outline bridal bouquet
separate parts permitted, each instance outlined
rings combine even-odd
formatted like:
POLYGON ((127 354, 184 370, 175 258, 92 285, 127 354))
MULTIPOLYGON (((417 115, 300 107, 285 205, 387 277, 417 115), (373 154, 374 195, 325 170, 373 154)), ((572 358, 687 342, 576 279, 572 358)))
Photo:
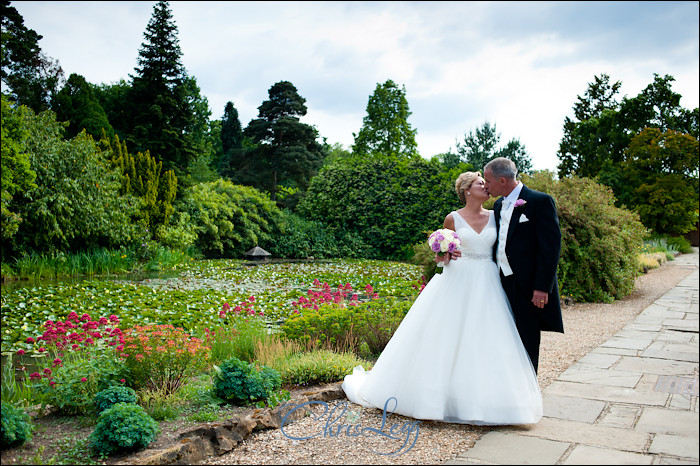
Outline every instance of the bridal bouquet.
MULTIPOLYGON (((438 257, 442 257, 447 253, 453 252, 462 244, 456 232, 449 229, 438 229, 431 234, 428 240, 428 243, 432 251, 436 253, 438 257)), ((443 266, 443 262, 438 262, 438 266, 443 266)))

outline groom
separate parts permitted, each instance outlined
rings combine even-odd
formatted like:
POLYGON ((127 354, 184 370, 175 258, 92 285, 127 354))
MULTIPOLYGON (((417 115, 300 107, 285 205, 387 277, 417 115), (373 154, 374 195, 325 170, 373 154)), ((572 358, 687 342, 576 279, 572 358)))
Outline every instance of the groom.
POLYGON ((499 267, 502 285, 511 305, 519 335, 537 373, 541 331, 564 332, 561 311, 557 278, 557 268, 560 251, 561 235, 555 203, 551 196, 528 188, 516 180, 517 170, 515 164, 507 158, 499 157, 486 164, 483 171, 487 190, 491 196, 502 196, 494 203, 494 213, 499 238, 494 246, 494 258, 499 267))

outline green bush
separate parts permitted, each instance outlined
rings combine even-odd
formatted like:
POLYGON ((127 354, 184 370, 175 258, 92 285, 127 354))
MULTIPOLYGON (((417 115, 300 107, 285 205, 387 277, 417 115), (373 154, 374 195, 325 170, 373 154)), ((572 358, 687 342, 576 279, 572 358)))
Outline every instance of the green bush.
POLYGON ((530 188, 550 194, 554 199, 557 207, 562 237, 561 251, 558 272, 560 294, 579 302, 608 302, 625 297, 634 290, 634 283, 639 271, 638 256, 646 230, 639 220, 639 214, 614 206, 615 198, 611 189, 590 179, 573 177, 555 181, 551 172, 541 171, 530 176, 522 175, 524 183, 530 188))
POLYGON ((216 396, 231 403, 245 405, 256 401, 265 400, 281 387, 281 380, 279 372, 269 367, 265 366, 260 369, 253 365, 234 357, 225 361, 220 367, 214 366, 216 373, 214 385, 214 392, 216 396))
POLYGON ((33 427, 29 416, 24 410, 9 403, 3 403, 1 407, 1 425, 2 431, 1 435, 2 439, 2 449, 12 448, 10 447, 20 446, 32 438, 33 427))
POLYGON ((212 182, 200 183, 186 189, 181 200, 176 206, 176 211, 188 213, 197 236, 196 247, 208 258, 235 258, 242 257, 243 253, 257 245, 271 241, 271 235, 280 217, 280 211, 267 195, 251 187, 238 185, 226 180, 219 179, 212 182))
POLYGON ((111 408, 114 404, 122 402, 127 403, 137 403, 138 399, 136 392, 132 388, 123 386, 113 386, 96 393, 93 404, 94 403, 96 414, 100 414, 107 409, 111 408))
POLYGON ((280 328, 287 339, 295 341, 308 348, 321 349, 329 349, 342 352, 349 351, 357 353, 361 344, 360 330, 357 326, 358 319, 356 306, 341 307, 332 303, 320 305, 316 308, 305 308, 300 313, 289 316, 283 323, 280 328))
POLYGON ((317 350, 310 352, 298 353, 280 363, 278 368, 284 384, 308 385, 341 381, 344 377, 352 372, 353 368, 361 364, 368 370, 370 365, 367 361, 358 358, 354 353, 340 353, 330 350, 317 350))
POLYGON ((376 355, 381 353, 412 304, 412 300, 400 300, 391 297, 361 302, 348 306, 331 303, 321 305, 316 308, 303 308, 300 313, 291 315, 280 327, 286 338, 312 348, 333 350, 341 353, 350 351, 358 355, 376 355))
POLYGON ((360 333, 362 340, 366 345, 369 355, 377 356, 382 352, 411 307, 413 300, 401 300, 391 297, 389 297, 358 304, 357 309, 358 322, 360 329, 360 333))
POLYGON ((665 235, 664 238, 669 248, 684 254, 692 253, 693 251, 692 245, 688 239, 684 237, 674 236, 665 235))
POLYGON ((309 220, 319 221, 327 225, 334 231, 353 233, 367 246, 365 258, 378 259, 404 259, 412 244, 423 240, 425 229, 433 230, 442 226, 446 214, 461 207, 459 200, 454 190, 454 184, 459 174, 471 167, 465 163, 449 170, 437 160, 414 159, 350 157, 341 159, 323 168, 312 180, 305 196, 298 205, 296 211, 299 215, 309 220))
POLYGON ((254 308, 254 299, 251 297, 233 308, 226 302, 219 314, 221 325, 213 329, 205 329, 205 344, 211 348, 211 362, 216 365, 232 357, 238 358, 247 362, 254 362, 257 343, 264 340, 268 333, 267 324, 263 319, 262 315, 256 315, 254 308))
POLYGON ((172 325, 138 325, 123 331, 123 337, 125 358, 124 362, 128 370, 130 380, 136 389, 147 388, 153 390, 164 390, 166 394, 174 393, 189 377, 197 375, 208 365, 209 349, 200 339, 193 337, 180 328, 176 328, 172 325))
POLYGON ((119 194, 120 176, 108 163, 92 138, 83 133, 70 140, 63 140, 61 123, 57 122, 54 112, 48 111, 36 115, 28 109, 24 122, 26 139, 19 142, 24 146, 28 155, 31 169, 36 172, 35 187, 15 194, 9 207, 12 212, 16 212, 22 220, 15 235, 7 242, 3 241, 3 258, 19 255, 20 251, 43 253, 62 252, 74 252, 100 248, 117 248, 130 245, 142 230, 142 225, 132 220, 139 217, 142 200, 132 196, 119 194))
POLYGON ((317 220, 307 220, 287 210, 283 210, 277 230, 271 239, 262 246, 275 257, 292 258, 306 258, 310 256, 317 258, 334 258, 338 257, 351 258, 360 258, 369 255, 369 247, 358 234, 334 229, 317 220))
POLYGON ((129 452, 138 450, 146 447, 157 437, 159 430, 157 422, 149 416, 141 406, 134 404, 121 402, 114 405, 100 414, 95 428, 90 437, 90 446, 94 453, 110 455, 117 452, 129 452))

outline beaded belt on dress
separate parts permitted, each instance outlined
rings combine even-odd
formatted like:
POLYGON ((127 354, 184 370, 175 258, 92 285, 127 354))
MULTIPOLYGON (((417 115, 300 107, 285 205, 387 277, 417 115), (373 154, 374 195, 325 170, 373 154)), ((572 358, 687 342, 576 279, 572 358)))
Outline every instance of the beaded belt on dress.
POLYGON ((466 259, 479 260, 492 260, 492 253, 480 253, 474 252, 462 251, 461 253, 461 257, 466 259))

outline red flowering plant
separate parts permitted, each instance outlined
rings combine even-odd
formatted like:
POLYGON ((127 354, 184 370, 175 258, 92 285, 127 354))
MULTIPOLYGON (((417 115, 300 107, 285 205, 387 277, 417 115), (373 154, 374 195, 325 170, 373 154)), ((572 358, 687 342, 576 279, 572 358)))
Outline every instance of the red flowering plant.
MULTIPOLYGON (((94 396, 100 391, 110 386, 125 382, 125 369, 122 359, 117 350, 123 342, 118 316, 102 317, 95 321, 87 313, 80 316, 72 311, 63 322, 46 321, 43 326, 45 330, 40 337, 27 339, 27 343, 34 345, 33 356, 39 369, 29 374, 25 379, 32 390, 37 390, 44 404, 52 405, 60 411, 73 414, 85 414, 92 409, 94 396)), ((17 355, 25 354, 23 350, 18 350, 17 355)))
POLYGON ((129 380, 136 389, 144 388, 155 391, 163 390, 166 395, 175 392, 188 378, 199 374, 207 367, 210 355, 210 349, 203 341, 188 334, 181 328, 176 328, 171 325, 145 325, 126 329, 123 334, 124 344, 121 354, 128 369, 129 380))
POLYGON ((213 364, 219 364, 232 357, 236 357, 247 362, 253 362, 258 341, 262 341, 268 332, 263 311, 257 311, 255 307, 256 298, 252 295, 232 308, 226 301, 218 313, 219 325, 214 328, 205 328, 205 343, 211 347, 211 356, 213 364))
MULTIPOLYGON (((360 295, 354 291, 350 283, 343 285, 338 285, 334 292, 327 282, 321 283, 317 278, 313 282, 313 288, 308 289, 306 296, 302 296, 292 302, 293 314, 299 314, 301 309, 313 309, 318 310, 320 305, 329 304, 334 304, 341 308, 348 306, 357 306, 361 301, 360 295)), ((366 301, 376 299, 378 295, 370 284, 366 284, 362 301, 366 301)))

